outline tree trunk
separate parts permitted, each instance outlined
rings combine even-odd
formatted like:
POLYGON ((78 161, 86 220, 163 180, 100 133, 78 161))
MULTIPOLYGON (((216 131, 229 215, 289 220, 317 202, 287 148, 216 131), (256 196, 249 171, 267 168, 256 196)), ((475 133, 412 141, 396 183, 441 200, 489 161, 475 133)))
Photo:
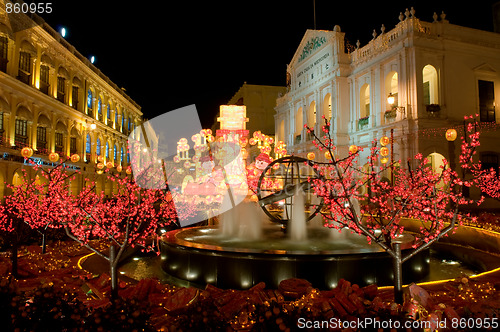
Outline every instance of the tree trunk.
POLYGON ((18 243, 17 239, 13 242, 11 251, 12 255, 11 258, 12 270, 12 274, 17 280, 19 276, 18 273, 18 243))
POLYGON ((46 237, 45 233, 42 233, 42 242, 41 246, 42 250, 42 254, 45 254, 46 252, 46 237))
POLYGON ((402 286, 403 288, 402 275, 402 270, 401 247, 401 243, 397 242, 393 242, 393 247, 395 255, 393 258, 394 281, 394 296, 395 302, 399 304, 403 304, 403 293, 402 286))
POLYGON ((115 246, 111 245, 110 247, 109 254, 110 269, 111 285, 111 297, 115 300, 118 296, 118 282, 117 267, 117 263, 115 250, 115 246))

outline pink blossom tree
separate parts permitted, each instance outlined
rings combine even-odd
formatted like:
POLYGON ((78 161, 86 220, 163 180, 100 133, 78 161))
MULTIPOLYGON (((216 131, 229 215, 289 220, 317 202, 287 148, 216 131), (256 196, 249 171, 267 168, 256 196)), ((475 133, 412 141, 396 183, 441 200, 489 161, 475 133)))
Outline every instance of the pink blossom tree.
MULTIPOLYGON (((460 207, 474 202, 462 194, 463 188, 477 185, 477 177, 466 180, 446 164, 438 171, 431 169, 426 159, 421 154, 417 154, 414 159, 407 162, 407 167, 397 167, 393 164, 383 166, 378 164, 378 152, 377 142, 373 142, 368 159, 368 169, 358 166, 360 149, 353 147, 346 158, 336 157, 329 122, 325 120, 322 138, 318 137, 311 128, 306 127, 309 132, 314 134, 316 147, 331 157, 329 162, 316 164, 317 170, 322 177, 311 180, 316 194, 324 199, 324 214, 329 226, 341 231, 344 227, 367 237, 368 242, 374 242, 386 251, 393 258, 395 278, 394 282, 395 298, 398 303, 402 303, 402 264, 457 227, 464 216, 460 211, 460 207), (403 219, 420 224, 417 235, 411 243, 412 249, 402 255, 401 246, 408 241, 408 235, 402 222, 403 219), (392 172, 393 181, 385 181, 381 175, 388 170, 392 172)), ((462 138, 461 153, 459 159, 464 174, 479 167, 473 158, 479 145, 479 133, 473 117, 466 117, 465 133, 462 138)))

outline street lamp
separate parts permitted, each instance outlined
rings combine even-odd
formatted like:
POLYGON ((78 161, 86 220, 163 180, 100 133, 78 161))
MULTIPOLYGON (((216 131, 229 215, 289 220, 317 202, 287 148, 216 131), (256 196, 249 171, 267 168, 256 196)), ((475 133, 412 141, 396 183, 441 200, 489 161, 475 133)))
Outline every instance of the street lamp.
POLYGON ((405 108, 404 106, 400 106, 394 105, 395 103, 395 96, 391 93, 388 94, 387 100, 388 104, 392 106, 392 109, 396 109, 395 110, 404 114, 405 114, 405 108))

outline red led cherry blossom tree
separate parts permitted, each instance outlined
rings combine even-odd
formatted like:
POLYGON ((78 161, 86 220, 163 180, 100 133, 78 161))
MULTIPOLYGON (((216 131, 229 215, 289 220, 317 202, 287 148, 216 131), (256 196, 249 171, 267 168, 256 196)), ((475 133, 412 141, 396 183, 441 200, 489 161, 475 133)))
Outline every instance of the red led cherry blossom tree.
MULTIPOLYGON (((109 262, 111 281, 112 296, 117 296, 117 273, 118 265, 126 249, 130 247, 140 246, 144 249, 152 248, 158 229, 179 218, 188 217, 193 213, 189 206, 177 213, 170 193, 165 189, 145 189, 140 186, 141 176, 134 178, 129 175, 107 172, 108 180, 117 183, 118 192, 111 195, 111 198, 106 198, 103 192, 96 192, 95 181, 86 180, 87 184, 77 196, 70 193, 68 180, 75 176, 75 172, 70 170, 62 162, 53 168, 37 168, 39 177, 31 180, 25 175, 21 184, 12 188, 14 192, 6 198, 6 205, 0 208, 0 230, 11 233, 15 232, 19 222, 43 232, 50 228, 63 228, 68 236, 109 262), (92 239, 101 239, 109 244, 109 251, 101 252, 92 239)), ((143 181, 164 181, 149 177, 143 181)), ((145 165, 144 177, 150 176, 145 165)), ((152 186, 158 188, 163 186, 152 186)))
MULTIPOLYGON (((378 159, 379 149, 374 141, 372 146, 366 167, 359 166, 359 154, 361 150, 354 146, 350 150, 349 155, 344 158, 336 157, 329 123, 326 119, 321 140, 307 125, 307 130, 315 136, 314 143, 320 151, 325 151, 326 155, 331 158, 329 162, 315 164, 316 169, 323 178, 311 179, 316 194, 324 199, 325 218, 329 226, 341 230, 345 228, 367 237, 368 242, 374 242, 381 247, 393 258, 395 278, 394 282, 395 298, 398 303, 402 303, 402 264, 457 227, 464 215, 459 208, 473 202, 462 194, 464 187, 470 187, 477 184, 478 176, 466 180, 445 163, 439 170, 433 170, 420 153, 414 159, 407 162, 407 167, 398 167, 394 164, 380 166, 378 159), (412 225, 412 231, 416 231, 416 236, 410 236, 406 230, 404 224, 412 225), (382 175, 391 169, 393 181, 384 180, 382 175), (401 246, 410 242, 412 247, 402 254, 401 246), (419 227, 413 227, 417 222, 419 227)), ((461 153, 459 159, 463 175, 469 173, 480 168, 480 164, 472 160, 479 145, 479 133, 473 117, 466 117, 465 133, 462 138, 461 153)))

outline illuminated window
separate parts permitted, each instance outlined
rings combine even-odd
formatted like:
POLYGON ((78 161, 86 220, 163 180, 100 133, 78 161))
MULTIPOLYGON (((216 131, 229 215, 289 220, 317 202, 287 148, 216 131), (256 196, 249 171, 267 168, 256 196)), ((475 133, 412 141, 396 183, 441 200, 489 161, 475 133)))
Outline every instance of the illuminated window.
POLYGON ((431 65, 427 65, 422 69, 423 81, 423 99, 424 105, 439 104, 438 91, 438 77, 437 70, 431 65))
POLYGON ((105 155, 108 160, 109 157, 109 144, 110 143, 106 142, 106 146, 105 155))
POLYGON ((92 92, 89 88, 87 95, 87 108, 90 110, 92 110, 93 106, 93 97, 92 92))
POLYGON ((96 153, 99 157, 101 154, 101 143, 99 137, 97 140, 96 151, 96 153))
POLYGON ((87 134, 86 141, 86 153, 89 154, 91 153, 91 138, 90 134, 87 134))
POLYGON ((113 158, 116 162, 117 160, 117 147, 118 146, 114 145, 113 152, 113 158))
POLYGON ((102 102, 100 97, 99 96, 98 103, 98 110, 97 108, 98 115, 98 119, 99 121, 103 121, 102 108, 102 102))
POLYGON ((79 88, 76 86, 72 86, 72 107, 77 110, 78 110, 79 96, 79 88))
POLYGON ((1 36, 0 39, 0 70, 4 72, 6 72, 7 65, 8 61, 8 38, 3 36, 1 36))
POLYGON ((360 118, 370 117, 370 86, 371 85, 365 84, 361 87, 360 92, 360 118))

